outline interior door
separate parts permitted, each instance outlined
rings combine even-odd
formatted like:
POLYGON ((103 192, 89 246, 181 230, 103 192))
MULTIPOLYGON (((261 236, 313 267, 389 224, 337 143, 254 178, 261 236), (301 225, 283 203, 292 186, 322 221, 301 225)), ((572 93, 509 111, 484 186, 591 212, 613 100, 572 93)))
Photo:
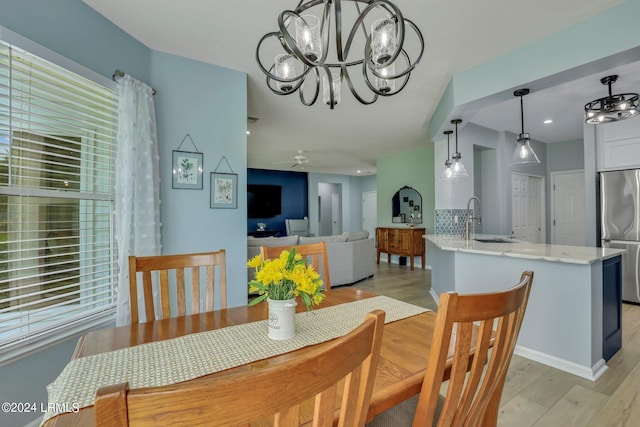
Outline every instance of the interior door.
POLYGON ((337 235, 342 234, 342 225, 341 210, 340 195, 335 193, 331 194, 332 212, 332 235, 337 235))
POLYGON ((544 241, 543 237, 544 233, 543 214, 544 210, 544 179, 541 177, 532 176, 516 173, 512 173, 512 236, 518 239, 534 243, 539 243, 544 241))
POLYGON ((371 191, 369 192, 362 192, 362 229, 368 231, 370 237, 375 237, 375 232, 377 221, 377 191, 371 191))
POLYGON ((585 194, 584 175, 584 171, 571 171, 552 174, 552 222, 551 243, 555 244, 584 246, 586 242, 585 208, 584 201, 585 194))

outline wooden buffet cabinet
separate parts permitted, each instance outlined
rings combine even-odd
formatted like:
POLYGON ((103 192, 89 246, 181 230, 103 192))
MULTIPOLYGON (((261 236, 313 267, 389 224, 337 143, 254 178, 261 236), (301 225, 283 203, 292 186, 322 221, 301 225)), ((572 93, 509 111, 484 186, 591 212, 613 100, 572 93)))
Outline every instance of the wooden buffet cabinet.
POLYGON ((376 261, 378 265, 380 262, 380 252, 388 253, 388 263, 392 254, 410 257, 410 269, 414 270, 414 257, 421 256, 421 261, 422 269, 425 269, 425 241, 422 236, 426 234, 426 228, 406 227, 402 228, 394 227, 376 227, 376 234, 377 250, 376 261))

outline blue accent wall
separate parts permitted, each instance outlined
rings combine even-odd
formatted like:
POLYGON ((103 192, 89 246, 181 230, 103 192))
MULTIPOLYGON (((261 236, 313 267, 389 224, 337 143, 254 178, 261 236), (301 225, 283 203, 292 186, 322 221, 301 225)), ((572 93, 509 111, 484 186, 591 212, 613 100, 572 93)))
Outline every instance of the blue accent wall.
POLYGON ((281 200, 282 205, 281 214, 272 218, 247 218, 247 231, 249 232, 257 230, 257 223, 267 223, 266 230, 271 231, 279 231, 281 236, 286 234, 285 223, 285 219, 301 219, 308 215, 308 177, 306 172, 300 172, 280 171, 256 169, 247 169, 247 184, 277 185, 282 187, 281 200))

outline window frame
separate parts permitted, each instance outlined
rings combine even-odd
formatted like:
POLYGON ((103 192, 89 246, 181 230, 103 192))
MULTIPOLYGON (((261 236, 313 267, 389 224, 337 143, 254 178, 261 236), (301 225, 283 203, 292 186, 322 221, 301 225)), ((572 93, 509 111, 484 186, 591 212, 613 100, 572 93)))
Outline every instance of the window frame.
MULTIPOLYGON (((118 271, 115 236, 114 211, 114 190, 112 185, 109 195, 79 191, 67 193, 58 197, 66 199, 91 200, 109 201, 111 210, 109 215, 110 233, 109 239, 110 253, 111 288, 114 295, 113 302, 101 307, 89 309, 83 315, 73 314, 66 321, 38 332, 28 334, 12 341, 0 344, 0 367, 8 364, 18 359, 40 351, 45 348, 79 336, 91 330, 111 326, 115 323, 118 271)), ((67 58, 13 32, 0 26, 0 41, 31 54, 104 87, 117 94, 118 86, 116 82, 67 58)), ((52 190, 31 188, 26 189, 9 186, 0 186, 0 194, 7 196, 28 196, 52 198, 52 190)), ((112 124, 113 141, 117 138, 117 112, 114 108, 112 124)), ((116 161, 112 161, 113 168, 116 161)))

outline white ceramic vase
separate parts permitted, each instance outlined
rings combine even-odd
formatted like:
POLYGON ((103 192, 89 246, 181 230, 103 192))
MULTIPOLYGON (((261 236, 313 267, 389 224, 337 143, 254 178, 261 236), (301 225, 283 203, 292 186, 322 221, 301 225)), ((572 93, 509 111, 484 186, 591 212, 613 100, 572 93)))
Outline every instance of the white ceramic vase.
POLYGON ((268 306, 268 337, 275 340, 284 340, 292 338, 295 336, 295 310, 297 303, 295 299, 285 300, 272 300, 268 298, 267 300, 268 306))

